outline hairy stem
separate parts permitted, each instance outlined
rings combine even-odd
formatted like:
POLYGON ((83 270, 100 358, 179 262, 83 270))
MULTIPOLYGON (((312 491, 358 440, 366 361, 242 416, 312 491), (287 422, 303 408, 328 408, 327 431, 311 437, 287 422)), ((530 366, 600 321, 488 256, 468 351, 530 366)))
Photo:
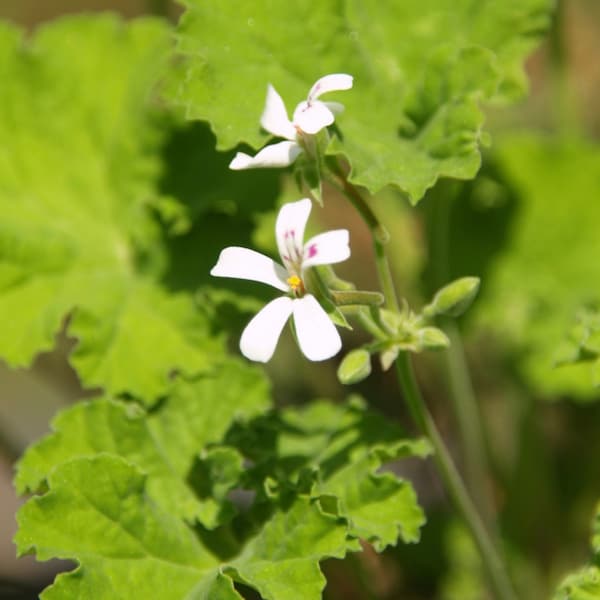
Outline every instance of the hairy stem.
POLYGON ((425 404, 415 379, 410 356, 402 351, 398 357, 396 364, 398 378, 406 402, 413 418, 419 428, 429 439, 435 451, 434 458, 438 470, 444 482, 446 489, 459 513, 468 527, 478 548, 493 591, 497 600, 514 600, 516 597, 503 564, 480 517, 468 493, 445 444, 425 404))
POLYGON ((379 221, 356 187, 348 181, 342 169, 336 161, 332 161, 329 165, 331 169, 331 176, 330 180, 337 188, 341 190, 356 209, 369 229, 373 240, 376 266, 381 287, 385 300, 386 307, 398 313, 400 309, 392 278, 391 271, 385 250, 385 245, 389 240, 389 235, 386 229, 379 221))
POLYGON ((450 349, 444 353, 443 359, 451 398, 453 402, 463 447, 464 463, 467 481, 475 502, 489 531, 495 535, 496 529, 493 509, 489 491, 486 486, 486 482, 489 472, 486 450, 479 411, 467 365, 461 336, 459 330, 454 321, 447 320, 444 329, 450 340, 450 349))

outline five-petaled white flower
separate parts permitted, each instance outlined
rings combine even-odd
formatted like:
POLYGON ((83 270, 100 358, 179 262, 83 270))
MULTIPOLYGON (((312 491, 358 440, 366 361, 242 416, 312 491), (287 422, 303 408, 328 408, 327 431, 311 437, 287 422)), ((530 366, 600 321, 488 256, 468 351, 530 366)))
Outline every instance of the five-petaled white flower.
POLYGON ((332 321, 313 295, 307 293, 303 279, 305 270, 311 266, 336 263, 346 260, 350 255, 348 230, 339 229, 320 234, 303 243, 304 231, 312 206, 310 199, 306 198, 282 206, 277 218, 275 231, 279 253, 286 268, 261 253, 242 247, 228 247, 223 250, 211 272, 212 276, 229 277, 257 281, 268 284, 287 294, 268 303, 248 324, 243 332, 240 342, 241 352, 249 359, 266 363, 272 356, 285 323, 293 315, 297 339, 302 352, 309 360, 316 361, 328 359, 341 349, 341 339, 332 321))
POLYGON ((268 85, 266 103, 260 122, 264 129, 275 136, 288 140, 266 146, 253 157, 241 152, 237 153, 229 166, 232 170, 267 167, 284 167, 292 164, 305 149, 307 137, 314 135, 335 121, 335 115, 343 111, 343 105, 336 102, 324 102, 317 99, 326 92, 351 89, 353 82, 353 76, 339 73, 327 75, 319 79, 311 88, 306 101, 299 103, 294 112, 292 121, 289 120, 283 100, 271 84, 268 85))

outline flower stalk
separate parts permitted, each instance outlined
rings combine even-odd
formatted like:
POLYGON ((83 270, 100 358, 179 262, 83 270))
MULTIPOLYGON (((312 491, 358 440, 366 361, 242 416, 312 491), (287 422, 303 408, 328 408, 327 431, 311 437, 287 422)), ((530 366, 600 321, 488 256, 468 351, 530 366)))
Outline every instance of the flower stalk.
MULTIPOLYGON (((480 515, 469 495, 461 477, 428 409, 425 404, 415 379, 410 358, 407 352, 400 351, 395 361, 400 386, 412 417, 419 429, 430 439, 435 451, 434 458, 439 473, 455 507, 469 529, 478 549, 492 589, 497 600, 515 600, 515 594, 505 568, 480 515)), ((358 211, 371 232, 375 251, 375 257, 381 288, 384 294, 387 308, 396 313, 400 313, 400 307, 395 291, 390 268, 385 249, 389 236, 359 192, 347 179, 338 164, 331 161, 330 165, 334 183, 344 194, 358 211)), ((369 331, 375 331, 374 322, 362 310, 360 322, 369 331)))
POLYGON ((419 428, 429 439, 434 449, 434 458, 438 471, 455 506, 468 527, 477 546, 492 589, 497 600, 515 600, 515 594, 501 559, 468 493, 445 444, 424 402, 415 378, 410 357, 407 353, 401 352, 396 361, 397 374, 404 397, 412 417, 419 428))

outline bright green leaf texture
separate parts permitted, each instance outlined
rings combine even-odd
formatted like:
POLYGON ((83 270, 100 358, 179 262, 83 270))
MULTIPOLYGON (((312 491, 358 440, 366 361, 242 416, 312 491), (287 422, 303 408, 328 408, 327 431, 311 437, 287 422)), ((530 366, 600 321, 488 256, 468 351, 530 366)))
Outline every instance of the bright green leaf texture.
POLYGON ((545 396, 552 397, 563 394, 582 399, 600 397, 598 389, 600 362, 596 359, 600 352, 599 327, 596 308, 600 300, 600 238, 597 225, 600 220, 600 178, 600 146, 578 139, 559 139, 529 136, 519 136, 498 140, 494 152, 495 164, 517 208, 512 225, 510 242, 498 257, 485 281, 485 294, 478 306, 483 321, 500 335, 519 355, 519 367, 531 386, 545 396))
POLYGON ((163 254, 160 231, 151 206, 159 200, 158 185, 162 172, 161 151, 167 129, 151 92, 169 54, 170 29, 160 20, 144 19, 125 24, 112 16, 67 18, 40 29, 33 38, 24 42, 21 32, 6 25, 0 25, 0 75, 3 82, 0 98, 0 206, 3 216, 0 226, 0 314, 4 315, 0 354, 11 366, 27 365, 36 353, 54 347, 54 337, 67 317, 67 333, 78 340, 71 360, 86 387, 100 386, 112 393, 127 392, 150 402, 166 390, 174 370, 191 375, 207 371, 222 354, 220 342, 208 336, 209 324, 186 293, 172 294, 159 285, 157 277, 163 254))
POLYGON ((439 177, 472 178, 479 167, 483 117, 479 104, 486 100, 510 100, 522 93, 525 83, 521 64, 548 26, 553 0, 421 0, 337 0, 278 2, 264 0, 242 3, 231 0, 215 3, 198 0, 183 0, 186 9, 178 28, 178 50, 188 59, 172 89, 175 100, 185 106, 188 118, 208 121, 216 135, 219 148, 230 148, 244 141, 257 149, 269 139, 260 133, 259 120, 264 104, 267 84, 271 82, 284 99, 290 114, 317 78, 328 73, 345 72, 355 77, 353 90, 329 96, 344 103, 347 111, 336 122, 343 135, 335 139, 329 151, 345 155, 352 167, 351 180, 373 192, 390 183, 401 188, 415 204, 439 177))
POLYGON ((424 518, 411 485, 382 465, 407 456, 427 456, 430 447, 423 441, 408 441, 394 424, 366 410, 358 400, 341 407, 320 401, 305 409, 287 409, 279 413, 264 413, 269 393, 262 374, 253 367, 233 363, 196 383, 183 382, 145 418, 129 404, 101 398, 66 409, 54 422, 54 432, 28 450, 18 467, 17 484, 21 491, 41 492, 18 511, 19 530, 16 540, 20 553, 35 552, 41 560, 57 557, 76 560, 80 567, 59 577, 41 596, 46 600, 55 598, 106 599, 140 597, 172 599, 239 599, 234 582, 254 587, 265 600, 318 599, 325 582, 318 563, 326 557, 342 557, 349 551, 359 551, 358 539, 368 540, 379 550, 398 541, 417 542, 424 518))
POLYGON ((560 585, 555 595, 553 600, 600 600, 600 505, 599 503, 593 525, 592 542, 592 549, 594 553, 594 557, 593 564, 575 573, 568 575, 560 585))

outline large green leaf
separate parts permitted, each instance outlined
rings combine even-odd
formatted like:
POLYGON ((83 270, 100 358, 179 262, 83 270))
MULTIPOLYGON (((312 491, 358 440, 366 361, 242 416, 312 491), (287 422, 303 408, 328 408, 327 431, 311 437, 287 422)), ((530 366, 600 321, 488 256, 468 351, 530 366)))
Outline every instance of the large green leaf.
POLYGON ((291 600, 295 598, 318 599, 325 581, 318 567, 319 559, 330 556, 343 557, 349 547, 356 550, 356 544, 348 540, 344 520, 324 512, 317 502, 301 496, 288 508, 276 512, 260 533, 248 543, 243 554, 229 563, 224 563, 202 545, 192 530, 151 500, 145 493, 146 476, 130 464, 114 456, 100 455, 94 458, 79 458, 61 465, 49 477, 50 490, 46 495, 32 499, 20 511, 18 517, 20 528, 16 541, 21 554, 35 550, 42 561, 54 556, 76 559, 81 565, 76 570, 59 576, 54 584, 41 595, 44 600, 56 598, 105 599, 140 597, 157 597, 176 600, 185 598, 201 600, 241 599, 224 573, 259 590, 265 600, 291 600))
POLYGON ((29 450, 18 467, 17 484, 21 491, 43 491, 19 511, 18 552, 36 552, 40 560, 56 557, 78 560, 79 568, 60 577, 44 594, 43 598, 107 598, 139 596, 174 598, 239 598, 231 581, 252 586, 267 600, 319 599, 325 581, 318 564, 326 557, 342 557, 349 551, 360 551, 359 537, 372 542, 380 550, 399 539, 415 542, 424 519, 410 484, 389 472, 379 473, 380 467, 394 457, 427 454, 427 443, 405 440, 398 428, 356 403, 339 407, 321 401, 304 410, 293 409, 236 423, 224 437, 238 448, 215 445, 233 420, 264 410, 264 382, 254 370, 233 363, 212 380, 205 378, 194 384, 180 383, 174 393, 145 417, 129 405, 104 399, 80 404, 62 413, 54 424, 56 431, 29 450), (256 499, 247 510, 239 503, 236 517, 228 493, 233 489, 251 491, 256 499))
POLYGON ((52 423, 54 432, 29 448, 19 463, 16 481, 17 491, 22 494, 38 490, 53 468, 72 459, 107 452, 122 457, 148 474, 146 490, 150 498, 170 513, 190 521, 198 519, 207 527, 217 526, 218 513, 212 502, 201 502, 185 481, 198 452, 207 444, 219 442, 233 420, 253 416, 267 409, 269 405, 269 390, 265 379, 257 369, 237 362, 225 363, 214 375, 192 382, 178 381, 167 399, 149 415, 129 404, 107 399, 100 399, 78 404, 61 412, 52 423))
POLYGON ((0 28, 2 94, 0 98, 0 207, 4 216, 0 225, 0 312, 7 316, 0 345, 0 355, 12 366, 28 365, 36 353, 53 347, 55 335, 68 315, 67 332, 79 341, 72 358, 85 386, 101 386, 113 393, 128 392, 151 401, 168 388, 173 371, 193 374, 208 370, 220 355, 220 343, 209 337, 207 320, 198 311, 189 295, 171 296, 159 289, 154 278, 164 261, 161 234, 151 210, 158 197, 157 185, 161 175, 161 150, 167 128, 150 91, 169 54, 169 29, 161 20, 143 19, 126 24, 111 16, 82 16, 60 20, 39 30, 33 38, 23 41, 21 33, 3 24, 0 28))
MULTIPOLYGON (((46 495, 32 499, 20 511, 18 517, 20 528, 15 538, 20 554, 35 550, 41 561, 56 557, 77 559, 81 566, 71 573, 60 575, 54 584, 41 595, 43 599, 66 598, 91 599, 141 597, 184 598, 197 582, 205 578, 214 584, 219 572, 219 561, 199 543, 192 530, 177 518, 158 506, 145 493, 146 476, 124 460, 113 456, 101 455, 94 458, 79 458, 59 466, 49 477, 50 491, 46 495)), ((206 594, 198 594, 196 598, 211 598, 206 594)))
POLYGON ((356 400, 345 406, 337 406, 327 402, 315 402, 303 409, 286 409, 273 420, 260 420, 255 426, 232 432, 229 439, 246 457, 256 463, 256 471, 263 477, 265 472, 285 489, 285 482, 313 481, 310 485, 313 494, 330 496, 336 498, 338 513, 348 519, 351 534, 372 543, 379 552, 399 539, 407 543, 418 541, 425 517, 410 483, 389 472, 380 472, 382 466, 407 456, 425 457, 431 450, 426 440, 408 440, 399 426, 366 409, 360 401, 356 400))
POLYGON ((336 139, 330 150, 346 155, 352 166, 351 181, 376 191, 390 182, 408 193, 414 203, 441 176, 471 178, 480 164, 479 147, 483 117, 478 104, 484 99, 512 99, 524 90, 522 62, 548 24, 552 0, 483 0, 475 8, 471 1, 425 0, 367 2, 363 0, 327 0, 317 3, 304 0, 280 4, 266 0, 242 4, 228 0, 215 5, 197 0, 182 0, 187 9, 178 26, 178 49, 188 60, 175 79, 173 98, 185 107, 188 118, 207 120, 216 134, 219 148, 230 148, 243 141, 257 148, 267 142, 258 125, 269 81, 282 94, 290 114, 317 78, 327 73, 346 72, 355 76, 354 90, 331 96, 346 104, 346 112, 337 120, 344 137, 336 139))
POLYGON ((600 147, 585 141, 574 139, 557 139, 529 136, 512 136, 499 141, 494 156, 500 173, 516 199, 511 235, 505 249, 498 257, 483 285, 484 293, 480 306, 485 323, 496 331, 503 341, 519 353, 518 367, 531 385, 545 395, 569 394, 582 398, 594 398, 600 396, 594 388, 594 361, 564 364, 569 358, 565 342, 583 306, 600 301, 600 264, 597 259, 600 252, 600 240, 596 225, 600 217, 600 206, 597 201, 600 194, 600 147))

